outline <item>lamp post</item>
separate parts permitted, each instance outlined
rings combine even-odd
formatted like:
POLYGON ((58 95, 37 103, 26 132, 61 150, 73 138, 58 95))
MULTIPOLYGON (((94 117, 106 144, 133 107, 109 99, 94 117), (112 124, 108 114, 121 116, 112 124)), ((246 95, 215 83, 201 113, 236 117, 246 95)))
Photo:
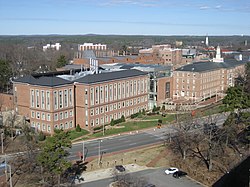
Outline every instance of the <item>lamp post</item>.
POLYGON ((102 140, 99 140, 98 153, 98 165, 100 165, 101 157, 101 144, 102 140))
POLYGON ((3 144, 3 140, 4 132, 5 131, 1 132, 1 145, 2 155, 4 151, 3 144))
POLYGON ((104 133, 105 129, 104 130, 105 127, 103 122, 103 135, 104 137, 104 133))

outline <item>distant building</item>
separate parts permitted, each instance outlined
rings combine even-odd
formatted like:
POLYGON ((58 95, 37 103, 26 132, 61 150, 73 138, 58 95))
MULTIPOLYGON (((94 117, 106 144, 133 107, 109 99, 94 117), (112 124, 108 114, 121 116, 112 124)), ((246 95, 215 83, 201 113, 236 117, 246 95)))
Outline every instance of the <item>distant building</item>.
POLYGON ((182 63, 182 50, 180 49, 175 48, 171 48, 171 45, 167 44, 163 44, 165 45, 153 45, 152 48, 147 49, 143 49, 139 50, 139 54, 153 54, 155 55, 163 61, 163 65, 172 65, 174 66, 182 63))
POLYGON ((209 47, 209 40, 208 36, 206 36, 205 43, 206 46, 209 47))
POLYGON ((43 47, 43 51, 47 51, 49 49, 53 49, 58 51, 58 49, 59 51, 61 47, 60 43, 56 43, 54 44, 48 44, 44 46, 43 47))

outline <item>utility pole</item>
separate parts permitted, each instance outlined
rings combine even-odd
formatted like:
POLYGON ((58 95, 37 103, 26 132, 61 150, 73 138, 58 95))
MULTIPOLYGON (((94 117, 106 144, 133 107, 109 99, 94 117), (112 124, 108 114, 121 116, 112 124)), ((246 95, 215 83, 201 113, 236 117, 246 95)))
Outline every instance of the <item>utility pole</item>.
POLYGON ((100 165, 101 157, 101 144, 102 140, 99 140, 98 153, 98 165, 100 165))
POLYGON ((105 127, 103 122, 103 135, 104 137, 104 133, 105 129, 104 130, 105 127))
POLYGON ((84 140, 83 142, 83 146, 82 149, 83 147, 82 154, 83 156, 82 157, 83 163, 85 160, 85 151, 84 140))

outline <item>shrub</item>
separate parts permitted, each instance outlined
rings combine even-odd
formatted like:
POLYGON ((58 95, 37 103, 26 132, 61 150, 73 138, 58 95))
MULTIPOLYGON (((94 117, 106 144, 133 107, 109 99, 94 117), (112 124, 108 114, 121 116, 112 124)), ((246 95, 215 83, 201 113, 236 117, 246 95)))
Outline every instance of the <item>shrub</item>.
POLYGON ((121 117, 121 121, 124 122, 125 122, 125 118, 123 114, 121 117))
POLYGON ((111 126, 114 126, 115 124, 114 119, 112 119, 110 123, 111 126))
POLYGON ((145 109, 142 110, 142 115, 145 115, 146 113, 145 109))
POLYGON ((162 124, 162 119, 158 119, 158 123, 162 124))
POLYGON ((79 124, 77 124, 76 131, 77 132, 81 132, 81 128, 79 124))
POLYGON ((162 106, 162 111, 165 111, 165 105, 162 106))
POLYGON ((40 131, 38 137, 39 142, 40 141, 44 141, 46 138, 46 136, 42 133, 44 132, 40 131))

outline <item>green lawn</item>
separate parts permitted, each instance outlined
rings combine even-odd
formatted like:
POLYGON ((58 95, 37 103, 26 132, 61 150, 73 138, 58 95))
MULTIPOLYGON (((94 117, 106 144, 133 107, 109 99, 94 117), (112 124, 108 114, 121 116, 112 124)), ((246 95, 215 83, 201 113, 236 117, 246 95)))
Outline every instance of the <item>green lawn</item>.
POLYGON ((146 116, 143 117, 142 120, 150 120, 155 121, 153 120, 158 121, 158 119, 161 119, 163 123, 164 124, 168 122, 173 122, 171 121, 175 120, 175 115, 173 114, 167 114, 166 117, 164 117, 161 115, 146 116))
POLYGON ((76 132, 75 130, 69 131, 69 135, 71 140, 73 140, 79 137, 89 134, 89 132, 83 129, 82 128, 80 132, 76 132))
MULTIPOLYGON (((105 136, 110 135, 117 134, 125 132, 134 131, 146 128, 152 127, 156 127, 158 123, 157 121, 137 121, 133 122, 127 122, 117 125, 118 126, 125 126, 122 128, 110 129, 105 131, 105 136)), ((94 134, 90 137, 101 137, 103 136, 102 132, 100 132, 98 133, 94 134)))

